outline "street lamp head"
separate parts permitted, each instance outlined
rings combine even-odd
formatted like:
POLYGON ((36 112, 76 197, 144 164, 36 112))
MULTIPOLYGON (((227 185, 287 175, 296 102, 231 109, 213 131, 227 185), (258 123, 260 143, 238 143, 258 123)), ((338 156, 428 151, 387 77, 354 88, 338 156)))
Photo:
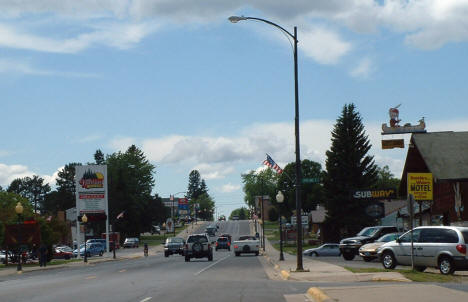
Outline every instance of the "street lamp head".
POLYGON ((85 213, 82 217, 82 221, 83 223, 87 223, 88 219, 85 213))
POLYGON ((21 203, 19 202, 18 202, 15 208, 15 212, 19 215, 21 215, 22 214, 24 209, 21 203))
POLYGON ((278 203, 282 203, 284 200, 284 196, 282 192, 280 191, 279 190, 276 196, 276 200, 278 203))
POLYGON ((232 23, 236 23, 243 20, 247 20, 247 18, 243 16, 232 16, 227 19, 232 23))

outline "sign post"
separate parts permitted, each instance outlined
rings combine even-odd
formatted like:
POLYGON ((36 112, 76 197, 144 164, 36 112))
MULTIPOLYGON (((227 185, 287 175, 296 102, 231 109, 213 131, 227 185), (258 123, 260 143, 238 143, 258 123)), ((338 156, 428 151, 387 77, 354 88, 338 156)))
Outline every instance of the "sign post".
MULTIPOLYGON (((106 165, 87 165, 85 166, 75 166, 75 175, 76 201, 77 215, 81 216, 84 214, 106 214, 106 251, 109 252, 109 228, 108 205, 107 167, 106 165)), ((77 242, 78 250, 80 245, 80 224, 77 218, 77 242)), ((86 234, 84 234, 84 241, 86 241, 86 234)))

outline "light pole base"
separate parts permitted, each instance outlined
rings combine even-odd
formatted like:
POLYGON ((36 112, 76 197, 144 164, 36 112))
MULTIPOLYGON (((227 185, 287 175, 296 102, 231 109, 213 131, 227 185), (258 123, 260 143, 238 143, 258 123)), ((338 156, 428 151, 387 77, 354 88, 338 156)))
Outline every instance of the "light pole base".
POLYGON ((284 256, 281 252, 279 259, 279 261, 284 261, 285 259, 284 260, 284 256))

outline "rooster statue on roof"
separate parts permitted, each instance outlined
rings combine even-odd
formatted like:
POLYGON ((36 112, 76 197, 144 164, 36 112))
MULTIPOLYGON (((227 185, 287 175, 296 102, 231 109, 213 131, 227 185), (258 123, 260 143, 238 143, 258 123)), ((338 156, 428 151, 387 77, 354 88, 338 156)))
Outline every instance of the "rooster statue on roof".
POLYGON ((398 127, 400 126, 399 123, 401 120, 400 118, 399 120, 399 112, 398 108, 399 108, 401 104, 398 105, 393 108, 390 108, 389 110, 390 122, 390 126, 393 127, 398 127))

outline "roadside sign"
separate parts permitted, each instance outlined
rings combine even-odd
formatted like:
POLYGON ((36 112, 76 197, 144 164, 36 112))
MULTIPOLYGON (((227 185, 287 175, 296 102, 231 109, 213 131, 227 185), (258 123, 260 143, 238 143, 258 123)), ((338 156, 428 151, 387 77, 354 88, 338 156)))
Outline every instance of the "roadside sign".
POLYGON ((413 195, 415 201, 433 201, 433 180, 432 173, 408 173, 407 176, 408 189, 408 193, 413 195))
MULTIPOLYGON (((304 225, 308 225, 308 216, 306 215, 302 215, 301 218, 302 223, 303 227, 304 225)), ((296 216, 294 215, 292 216, 291 217, 291 223, 292 225, 296 225, 297 223, 296 216)))
POLYGON ((404 140, 402 139, 393 139, 389 140, 383 140, 381 141, 382 145, 382 149, 387 149, 400 148, 404 148, 404 140))
POLYGON ((316 184, 321 182, 321 179, 319 177, 315 177, 313 178, 303 178, 302 181, 303 184, 310 183, 316 184))

